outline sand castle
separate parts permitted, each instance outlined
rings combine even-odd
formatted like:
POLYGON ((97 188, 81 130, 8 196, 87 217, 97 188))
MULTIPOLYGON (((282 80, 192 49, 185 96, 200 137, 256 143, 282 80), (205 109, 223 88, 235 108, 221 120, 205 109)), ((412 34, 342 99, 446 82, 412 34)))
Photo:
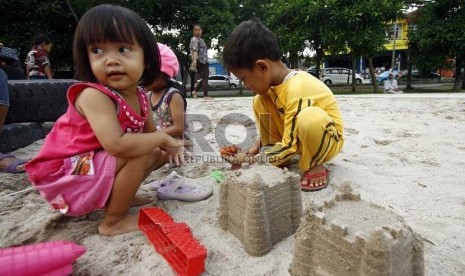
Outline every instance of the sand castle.
POLYGON ((295 233, 301 220, 302 212, 302 201, 299 176, 297 174, 268 165, 256 164, 238 171, 227 173, 226 178, 220 189, 220 203, 219 220, 221 227, 235 235, 243 244, 247 253, 253 256, 261 256, 267 254, 276 243, 295 233))
POLYGON ((304 215, 300 226, 295 236, 295 245, 293 259, 290 269, 291 275, 398 275, 424 275, 424 267, 423 246, 418 236, 406 225, 401 217, 386 209, 361 200, 359 195, 352 193, 349 183, 344 183, 340 189, 340 193, 333 200, 325 202, 323 207, 314 210, 308 209, 304 215))

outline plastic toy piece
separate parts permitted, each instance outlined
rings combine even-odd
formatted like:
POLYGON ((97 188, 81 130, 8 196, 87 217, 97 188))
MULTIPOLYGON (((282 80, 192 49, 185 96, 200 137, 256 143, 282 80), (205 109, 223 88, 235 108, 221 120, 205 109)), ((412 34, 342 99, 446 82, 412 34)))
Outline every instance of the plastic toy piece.
POLYGON ((69 241, 54 241, 48 242, 0 249, 0 275, 52 275, 56 276, 61 275, 71 275, 73 272, 72 263, 79 257, 86 252, 85 248, 69 241))
POLYGON ((225 177, 223 172, 219 170, 212 170, 210 174, 211 177, 218 183, 222 183, 224 181, 225 177))
POLYGON ((178 223, 174 222, 172 217, 160 208, 153 207, 151 208, 142 208, 140 211, 138 225, 153 245, 157 252, 162 255, 178 275, 189 276, 195 276, 200 274, 205 271, 205 261, 207 254, 206 248, 199 243, 197 239, 194 238, 188 225, 184 223, 178 223))

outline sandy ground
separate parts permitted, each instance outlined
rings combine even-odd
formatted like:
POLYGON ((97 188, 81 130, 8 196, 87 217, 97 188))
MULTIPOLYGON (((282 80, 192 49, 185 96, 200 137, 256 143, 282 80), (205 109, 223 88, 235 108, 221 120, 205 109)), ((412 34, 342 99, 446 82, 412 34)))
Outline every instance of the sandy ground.
MULTIPOLYGON (((345 181, 350 181, 355 191, 360 193, 363 199, 391 210, 405 218, 407 224, 422 237, 425 248, 425 270, 427 275, 465 275, 465 182, 463 175, 465 168, 465 94, 403 95, 380 95, 336 96, 345 121, 345 146, 341 154, 327 164, 331 172, 330 187, 317 193, 303 193, 304 208, 312 202, 318 204, 333 196, 338 186, 345 181)), ((237 238, 219 227, 217 218, 219 202, 218 192, 219 186, 210 176, 210 171, 215 168, 228 169, 228 165, 217 159, 218 145, 223 143, 221 132, 230 143, 247 143, 254 134, 252 121, 251 102, 249 98, 217 98, 212 101, 188 99, 188 113, 197 115, 204 123, 206 117, 212 124, 193 124, 197 137, 205 136, 205 141, 196 146, 195 153, 202 158, 176 170, 203 185, 212 185, 214 192, 213 196, 203 202, 185 203, 177 201, 158 201, 157 205, 163 208, 173 216, 176 221, 185 222, 191 227, 194 235, 208 250, 205 275, 287 275, 292 258, 294 239, 289 237, 275 246, 270 253, 262 257, 250 257, 237 238), (231 123, 235 118, 243 119, 244 125, 232 124, 225 128, 220 126, 219 122, 231 123)), ((162 257, 156 253, 141 231, 114 237, 101 237, 96 230, 103 212, 95 212, 84 217, 72 218, 62 217, 51 209, 35 190, 11 195, 11 193, 32 187, 24 175, 0 174, 0 247, 5 247, 59 239, 71 240, 86 247, 87 251, 74 265, 75 275, 173 275, 172 270, 162 257)), ((31 158, 41 146, 41 140, 13 153, 20 157, 31 158)), ((153 173, 145 183, 168 174, 170 170, 165 168, 153 173)), ((148 191, 147 185, 142 185, 141 190, 148 191)))

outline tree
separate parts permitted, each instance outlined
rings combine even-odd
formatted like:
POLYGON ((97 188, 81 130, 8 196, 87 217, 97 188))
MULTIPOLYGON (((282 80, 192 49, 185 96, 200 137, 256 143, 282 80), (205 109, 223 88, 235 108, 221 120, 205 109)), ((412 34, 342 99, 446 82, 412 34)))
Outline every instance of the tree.
POLYGON ((74 30, 76 22, 64 1, 54 0, 7 0, 2 2, 2 7, 0 10, 0 16, 2 23, 0 26, 0 40, 7 46, 19 49, 21 60, 24 60, 27 53, 31 47, 34 35, 41 33, 45 33, 52 39, 54 46, 50 56, 51 62, 54 72, 70 69, 71 61, 72 38, 69 37, 74 30))
POLYGON ((323 60, 325 51, 328 51, 329 45, 333 45, 331 37, 327 31, 332 24, 330 14, 334 1, 328 0, 318 0, 314 1, 300 0, 289 2, 285 0, 276 0, 270 7, 267 17, 267 23, 271 29, 276 35, 280 44, 281 49, 283 53, 289 52, 291 59, 296 58, 298 52, 302 52, 306 45, 303 43, 308 40, 310 49, 316 52, 315 60, 316 64, 316 72, 319 76, 320 65, 323 60))
POLYGON ((375 77, 372 61, 374 54, 383 49, 386 42, 385 33, 389 22, 394 20, 398 16, 402 7, 403 1, 399 0, 388 1, 370 0, 344 1, 340 0, 317 0, 313 1, 299 0, 289 2, 285 0, 278 0, 273 2, 268 21, 277 35, 283 49, 293 53, 303 48, 305 39, 310 42, 310 46, 316 53, 316 65, 317 75, 325 53, 338 54, 349 53, 352 58, 352 90, 355 90, 355 58, 359 56, 367 57, 375 93, 379 90, 375 77))
POLYGON ((465 25, 465 2, 462 0, 444 0, 440 1, 428 2, 418 9, 418 14, 416 24, 416 29, 409 37, 409 48, 411 48, 411 54, 414 62, 424 68, 439 68, 447 66, 447 58, 455 58, 455 80, 453 88, 454 91, 460 91, 460 86, 465 90, 465 80, 460 85, 461 70, 464 66, 465 60, 465 33, 463 29, 465 25))
POLYGON ((403 0, 382 1, 376 0, 359 0, 355 1, 341 1, 337 3, 332 12, 333 29, 330 30, 335 39, 337 48, 346 45, 346 47, 335 49, 341 51, 348 51, 352 60, 352 91, 356 90, 355 83, 355 59, 361 55, 367 59, 374 92, 378 92, 378 84, 375 77, 373 65, 373 56, 378 52, 384 49, 384 45, 386 41, 385 33, 388 28, 388 23, 394 21, 402 15, 400 11, 403 6, 403 0))

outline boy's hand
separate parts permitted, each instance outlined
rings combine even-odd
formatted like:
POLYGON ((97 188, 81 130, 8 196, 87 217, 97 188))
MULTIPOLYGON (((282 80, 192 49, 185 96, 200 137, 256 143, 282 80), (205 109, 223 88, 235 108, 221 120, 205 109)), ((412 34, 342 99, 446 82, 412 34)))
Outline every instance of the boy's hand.
POLYGON ((221 147, 220 152, 221 157, 227 161, 232 164, 236 164, 249 163, 251 164, 256 162, 257 160, 255 156, 255 154, 252 154, 248 152, 241 152, 241 149, 235 145, 228 145, 230 146, 221 147))
POLYGON ((246 151, 244 152, 250 155, 256 155, 260 153, 260 139, 257 139, 253 145, 246 151))

